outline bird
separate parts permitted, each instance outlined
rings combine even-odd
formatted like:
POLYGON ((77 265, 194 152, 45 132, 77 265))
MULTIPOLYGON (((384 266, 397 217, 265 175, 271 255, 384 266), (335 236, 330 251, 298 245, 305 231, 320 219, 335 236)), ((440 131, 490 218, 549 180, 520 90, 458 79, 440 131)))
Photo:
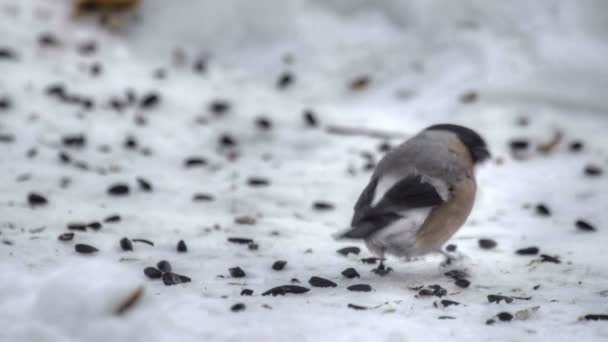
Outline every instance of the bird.
POLYGON ((391 271, 384 266, 385 255, 389 254, 408 259, 432 253, 442 253, 446 258, 444 264, 448 264, 454 259, 441 248, 465 222, 473 208, 477 187, 475 176, 475 168, 492 156, 484 139, 476 131, 460 125, 443 123, 428 127, 387 153, 379 162, 355 204, 350 227, 334 236, 338 239, 362 239, 370 251, 381 259, 376 273, 391 271))

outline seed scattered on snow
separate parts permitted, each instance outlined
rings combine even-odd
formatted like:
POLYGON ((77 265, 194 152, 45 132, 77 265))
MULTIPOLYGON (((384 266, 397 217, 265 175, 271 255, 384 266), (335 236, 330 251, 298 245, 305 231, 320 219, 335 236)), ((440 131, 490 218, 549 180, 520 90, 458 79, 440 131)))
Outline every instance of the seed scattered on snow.
POLYGON ((177 245, 177 251, 182 253, 187 252, 188 249, 186 243, 182 240, 180 240, 177 245))
POLYGON ((139 105, 141 109, 150 109, 156 106, 160 103, 161 98, 159 94, 153 91, 143 95, 139 105))
POLYGON ((588 314, 581 317, 580 320, 597 321, 604 320, 608 320, 608 315, 606 314, 588 314))
POLYGON ((254 251, 258 250, 259 249, 259 245, 256 243, 252 243, 248 244, 248 249, 254 251))
POLYGON ((347 287, 347 290, 355 292, 368 292, 372 291, 372 287, 370 285, 364 284, 356 284, 347 287))
POLYGON ((153 279, 158 279, 162 277, 162 272, 156 268, 154 267, 147 267, 144 269, 144 273, 148 278, 153 279))
POLYGON ((128 185, 127 185, 123 183, 119 183, 113 185, 109 187, 107 191, 109 195, 116 196, 123 196, 128 195, 130 190, 128 185))
POLYGON ((315 113, 312 110, 308 109, 306 110, 304 110, 303 115, 304 120, 306 124, 310 127, 316 127, 320 124, 319 123, 315 113))
POLYGON ((277 88, 282 89, 284 89, 290 86, 294 81, 294 77, 292 73, 288 72, 283 72, 279 77, 277 81, 277 88))
POLYGON ((390 267, 381 267, 383 268, 378 267, 373 269, 371 271, 377 275, 382 276, 382 277, 387 275, 393 271, 394 270, 390 267))
POLYGON ((469 274, 464 270, 451 270, 449 271, 444 273, 444 275, 455 280, 460 279, 464 279, 469 277, 469 274))
POLYGON ((205 158, 201 157, 189 157, 185 159, 184 164, 185 167, 190 168, 194 167, 207 165, 207 161, 205 158))
POLYGON ((154 243, 150 241, 149 240, 136 238, 137 239, 132 239, 132 242, 144 243, 150 245, 150 246, 154 246, 154 243))
POLYGON ((457 245, 453 244, 448 244, 445 249, 446 249, 447 252, 455 252, 457 249, 457 245))
POLYGON ((541 254, 540 257, 540 261, 543 262, 547 262, 559 264, 561 263, 561 260, 559 258, 559 256, 552 256, 545 254, 541 254))
POLYGON ((283 286, 278 286, 271 289, 263 293, 262 292, 262 296, 273 295, 271 296, 284 295, 289 293, 296 294, 302 294, 307 292, 311 290, 309 289, 301 286, 293 285, 281 285, 283 286))
POLYGON ((346 306, 349 308, 356 310, 368 310, 369 308, 367 307, 354 304, 350 304, 350 303, 346 306))
POLYGON ((261 116, 257 118, 256 117, 255 123, 258 128, 262 130, 268 130, 272 128, 272 122, 269 118, 261 116))
POLYGON ((232 313, 233 312, 237 312, 244 311, 246 307, 245 304, 241 303, 236 303, 238 304, 234 304, 231 308, 232 313))
POLYGON ((361 261, 362 262, 366 264, 376 264, 379 260, 379 258, 375 257, 369 257, 367 258, 362 258, 361 261))
POLYGON ((103 221, 106 223, 113 223, 120 222, 121 220, 121 215, 115 215, 117 214, 106 217, 103 221))
POLYGON ((92 222, 87 225, 87 227, 93 229, 93 230, 97 230, 101 229, 102 226, 100 222, 95 222, 97 221, 93 222, 92 222))
POLYGON ((190 282, 191 280, 189 277, 177 274, 171 272, 167 272, 162 275, 162 279, 164 284, 168 286, 184 283, 190 282))
POLYGON ((98 249, 90 245, 80 243, 82 244, 76 244, 75 247, 75 251, 82 254, 92 254, 98 252, 98 249))
POLYGON ((535 208, 538 215, 543 216, 549 216, 551 215, 551 211, 550 210, 545 204, 540 203, 538 204, 537 204, 535 208))
POLYGON ((253 295, 254 291, 250 289, 243 289, 240 294, 242 296, 249 296, 253 295))
POLYGON ((513 319, 513 315, 511 313, 507 312, 502 312, 497 315, 497 316, 500 321, 504 321, 507 322, 512 320, 513 319))
POLYGON ((153 188, 150 182, 147 180, 141 177, 137 177, 136 180, 139 186, 140 190, 144 191, 145 192, 149 192, 153 190, 153 188))
POLYGON ((440 285, 435 284, 433 285, 429 285, 419 290, 418 293, 419 296, 433 296, 442 297, 446 295, 447 295, 447 290, 440 286, 440 285))
POLYGON ((246 276, 246 273, 239 267, 234 267, 229 269, 229 274, 230 272, 231 277, 236 278, 242 278, 246 276))
POLYGON ((451 316, 439 316, 438 319, 441 320, 451 320, 456 319, 455 317, 451 316))
POLYGON ((491 249, 496 247, 497 245, 497 244, 494 240, 490 239, 479 239, 478 242, 480 248, 485 249, 491 249))
POLYGON ((468 104, 476 102, 478 99, 478 93, 475 91, 469 91, 462 94, 459 99, 461 103, 466 104, 468 104))
POLYGON ((588 165, 584 167, 584 173, 588 176, 599 176, 603 174, 603 170, 599 166, 591 164, 588 165))
POLYGON ((362 90, 368 87, 371 82, 371 78, 366 75, 362 75, 357 77, 350 81, 349 86, 350 90, 362 90))
POLYGON ((273 263, 272 268, 273 270, 278 271, 283 270, 287 263, 287 261, 282 260, 278 260, 273 263))
POLYGON ((123 251, 131 251, 133 250, 133 246, 131 241, 126 237, 125 237, 120 240, 120 246, 123 251))
POLYGON ((58 236, 58 240, 63 241, 69 241, 73 240, 74 236, 74 233, 64 233, 58 236))
POLYGON ((162 260, 157 263, 157 268, 162 272, 170 272, 172 271, 172 267, 170 263, 169 262, 165 260, 162 260))
POLYGON ((232 136, 230 134, 224 133, 226 134, 222 134, 219 139, 219 144, 223 147, 229 148, 237 145, 236 139, 232 136))
POLYGON ((327 279, 315 276, 313 276, 308 281, 311 286, 316 287, 323 287, 321 288, 330 287, 337 287, 337 284, 327 279))
POLYGON ((209 105, 209 109, 214 115, 219 116, 220 116, 224 114, 229 111, 231 106, 229 102, 227 100, 217 99, 212 101, 209 105))
POLYGON ((87 224, 77 222, 67 223, 67 227, 69 230, 86 231, 87 225, 87 224))
POLYGON ((361 276, 360 275, 354 268, 348 268, 341 272, 343 276, 349 279, 357 278, 361 276))
POLYGON ((442 301, 440 302, 443 307, 448 307, 452 305, 454 305, 456 306, 461 304, 458 302, 445 299, 444 300, 440 300, 442 301))
POLYGON ((86 145, 86 137, 82 134, 78 134, 74 135, 69 135, 63 136, 62 141, 62 143, 65 147, 82 148, 86 145))
POLYGON ((255 187, 267 186, 271 184, 270 183, 269 180, 264 178, 258 177, 251 177, 247 180, 247 184, 250 186, 255 187))
POLYGON ((458 278, 460 279, 456 279, 454 283, 455 285, 461 288, 468 288, 470 285, 470 281, 466 279, 458 278))
POLYGON ((528 148, 529 146, 529 141, 526 139, 512 139, 509 144, 510 147, 513 152, 518 151, 524 150, 528 148))
POLYGON ((313 207, 315 210, 322 211, 327 211, 332 210, 336 207, 332 203, 324 201, 316 201, 313 203, 313 207))
POLYGON ((31 192, 28 196, 28 202, 30 206, 35 207, 44 206, 48 204, 48 201, 46 197, 40 194, 31 192))
POLYGON ((359 247, 355 246, 348 246, 337 250, 337 253, 342 254, 340 255, 346 256, 349 254, 353 254, 358 255, 360 252, 361 251, 359 247))
POLYGON ((584 147, 584 143, 583 142, 579 140, 574 140, 576 141, 572 141, 569 145, 569 150, 572 152, 577 152, 581 151, 584 147))
POLYGON ((226 240, 229 242, 239 244, 250 244, 254 242, 255 241, 249 238, 233 237, 231 237, 226 240))
POLYGON ((516 254, 521 255, 537 255, 539 252, 539 248, 537 247, 531 246, 533 247, 529 247, 516 250, 516 254))
POLYGON ((590 232, 596 230, 596 228, 588 222, 584 220, 580 219, 575 222, 576 228, 582 231, 590 232))
POLYGON ((239 216, 234 219, 234 222, 238 224, 245 225, 254 225, 256 224, 256 220, 254 217, 250 216, 239 216))
POLYGON ((206 202, 213 201, 214 199, 214 197, 212 195, 203 193, 195 193, 192 198, 193 201, 196 202, 206 202))
POLYGON ((489 303, 494 303, 498 304, 502 301, 509 303, 513 302, 513 298, 507 296, 490 294, 490 295, 487 296, 489 303))

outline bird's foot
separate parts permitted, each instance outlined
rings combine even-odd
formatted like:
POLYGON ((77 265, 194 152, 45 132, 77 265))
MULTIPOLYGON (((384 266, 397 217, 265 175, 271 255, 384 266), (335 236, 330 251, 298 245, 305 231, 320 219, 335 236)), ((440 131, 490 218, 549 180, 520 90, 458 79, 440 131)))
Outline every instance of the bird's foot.
POLYGON ((393 271, 393 269, 389 267, 386 267, 384 264, 385 259, 383 258, 381 258, 378 267, 374 269, 372 269, 372 272, 380 276, 384 276, 388 274, 393 271))

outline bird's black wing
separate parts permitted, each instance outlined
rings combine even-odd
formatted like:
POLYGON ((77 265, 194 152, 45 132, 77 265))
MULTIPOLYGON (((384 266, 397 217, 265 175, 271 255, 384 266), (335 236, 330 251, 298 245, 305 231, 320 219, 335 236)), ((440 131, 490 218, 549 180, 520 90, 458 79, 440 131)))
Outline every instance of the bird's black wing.
POLYGON ((436 206, 444 202, 434 186, 423 179, 422 175, 411 175, 395 183, 384 195, 376 206, 371 206, 377 179, 370 182, 360 197, 355 206, 355 212, 351 225, 351 229, 342 234, 341 237, 348 238, 365 238, 380 230, 401 217, 398 212, 410 209, 424 208, 436 206))

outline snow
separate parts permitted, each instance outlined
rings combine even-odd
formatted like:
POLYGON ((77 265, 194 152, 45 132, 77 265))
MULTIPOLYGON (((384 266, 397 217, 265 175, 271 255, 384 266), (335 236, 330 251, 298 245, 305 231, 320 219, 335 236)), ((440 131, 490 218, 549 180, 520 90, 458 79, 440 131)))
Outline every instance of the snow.
POLYGON ((115 33, 101 28, 91 19, 70 17, 68 2, 1 0, 0 47, 11 47, 19 54, 16 61, 0 60, 0 96, 10 96, 13 107, 0 112, 0 134, 14 134, 15 142, 0 142, 0 275, 0 341, 217 341, 316 341, 565 340, 604 341, 608 336, 607 323, 577 320, 584 314, 607 314, 608 268, 603 257, 608 239, 608 183, 605 175, 586 177, 582 168, 589 163, 608 169, 606 41, 605 1, 487 2, 394 1, 220 1, 210 2, 145 0, 138 20, 115 33), (478 201, 466 225, 452 239, 464 257, 454 268, 468 270, 471 287, 461 290, 444 273, 439 255, 407 262, 389 259, 393 272, 380 278, 358 259, 372 256, 360 242, 361 256, 342 257, 335 250, 354 243, 335 242, 330 236, 348 225, 354 202, 370 176, 361 153, 370 151, 378 161, 378 138, 330 135, 321 128, 306 128, 301 111, 311 108, 322 124, 378 129, 410 135, 436 122, 454 122, 473 127, 487 139, 495 158, 478 170, 478 201), (146 110, 130 107, 119 114, 105 104, 111 96, 123 96, 127 88, 139 95, 155 90, 162 95, 159 106, 146 110), (94 97, 95 110, 84 111, 45 95, 47 85, 63 81, 68 91, 94 97), (168 259, 177 273, 193 278, 191 283, 170 286, 145 278, 143 268, 168 259), (104 223, 99 231, 76 232, 74 242, 57 241, 68 223, 99 221, 114 213, 122 215, 121 223, 104 223), (267 289, 289 283, 293 277, 312 290, 302 295, 260 296, 267 289), (537 245, 542 253, 560 256, 562 263, 530 263, 537 257, 515 255, 515 249, 537 245), (528 160, 514 160, 508 146, 512 138, 528 138, 532 145, 528 160), (418 298, 412 287, 437 284, 449 290, 445 298, 418 298), (86 132, 87 146, 81 150, 60 147, 61 136, 86 132), (237 139, 238 158, 233 162, 216 141, 225 132, 237 139), (549 141, 557 129, 563 131, 564 139, 549 156, 535 152, 536 145, 549 141), (485 325, 497 313, 530 310, 530 318, 485 325), (208 113, 208 103, 217 98, 230 100, 233 108, 221 118, 208 113), (122 316, 116 310, 138 287, 144 287, 144 296, 122 316), (123 198, 108 197, 106 189, 117 181, 130 184, 132 192, 123 198), (151 239, 155 247, 135 242, 133 252, 121 252, 118 241, 123 237, 151 239), (40 47, 36 41, 40 32, 53 32, 62 41, 59 47, 40 47), (58 161, 60 149, 91 166, 88 172, 58 161), (80 56, 75 46, 90 38, 98 42, 98 53, 80 56), (316 275, 337 282, 337 288, 311 288, 307 280, 316 275), (367 89, 352 92, 346 85, 363 74, 372 76, 367 89), (275 82, 284 70, 295 74, 295 84, 280 91, 275 82), (226 241, 228 237, 250 237, 260 246, 256 251, 226 241), (42 193, 50 204, 32 209, 26 201, 30 192, 42 193), (186 170, 182 162, 189 156, 204 156, 210 164, 186 170), (533 298, 498 304, 487 303, 488 294, 533 298), (256 128, 253 120, 261 114, 271 119, 274 127, 266 133, 256 128), (89 243, 100 251, 86 257, 73 251, 75 243, 89 243), (197 57, 208 58, 208 72, 195 74, 190 66, 197 57), (597 227, 597 232, 580 232, 573 224, 583 218, 597 227), (479 249, 477 239, 490 237, 499 243, 494 250, 479 249), (335 210, 317 212, 311 205, 320 199, 335 204, 335 210), (172 57, 176 48, 183 49, 187 64, 174 67, 172 57), (268 177, 268 187, 248 187, 248 177, 268 177), (137 189, 136 177, 148 179, 155 189, 149 193, 137 189), (373 292, 349 292, 345 287, 359 283, 372 285, 373 292), (480 100, 467 104, 460 103, 462 93, 476 90, 480 100), (552 210, 549 217, 536 216, 533 206, 542 202, 552 210), (256 225, 235 225, 235 216, 256 216, 256 225), (362 278, 349 280, 339 274, 349 266, 358 270, 362 278), (214 195, 214 202, 192 202, 192 195, 199 192, 214 195), (228 269, 239 265, 247 274, 246 278, 230 279, 228 269), (574 154, 566 146, 576 138, 585 142, 584 150, 574 154), (134 151, 122 147, 127 136, 134 136, 140 145, 134 151), (93 61, 102 64, 102 74, 93 78, 88 71, 93 61), (161 66, 167 70, 166 80, 154 79, 151 73, 161 66), (432 305, 447 298, 462 304, 443 308, 432 305), (175 246, 181 238, 188 244, 188 253, 176 253, 175 246), (275 260, 289 261, 283 271, 270 269, 275 260), (348 303, 372 307, 362 312, 347 307, 348 303), (526 128, 515 124, 522 115, 530 121, 526 128), (239 296, 243 288, 254 289, 253 297, 239 296), (245 303, 245 311, 231 312, 235 303, 245 303), (146 117, 147 126, 135 125, 136 116, 146 117), (63 176, 72 179, 66 188, 59 187, 63 176), (30 147, 38 150, 35 158, 25 156, 30 147), (112 149, 108 154, 98 150, 104 143, 112 149), (283 61, 288 53, 294 62, 283 61))

